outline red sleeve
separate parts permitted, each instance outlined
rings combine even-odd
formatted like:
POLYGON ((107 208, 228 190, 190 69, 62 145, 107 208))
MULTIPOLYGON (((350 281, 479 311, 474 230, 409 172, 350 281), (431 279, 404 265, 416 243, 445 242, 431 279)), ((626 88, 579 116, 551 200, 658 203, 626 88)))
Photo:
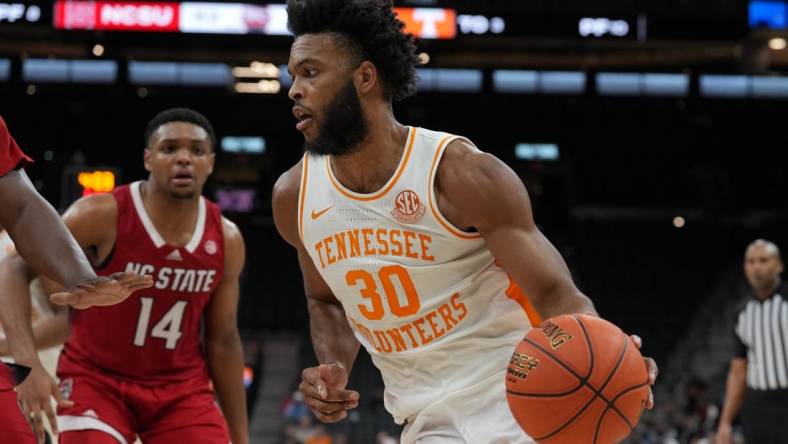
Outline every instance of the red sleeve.
POLYGON ((14 386, 13 376, 10 370, 4 363, 0 362, 0 391, 12 389, 14 386))
POLYGON ((27 164, 32 163, 32 159, 25 155, 18 146, 11 135, 2 117, 0 117, 0 177, 17 168, 25 166, 27 164))

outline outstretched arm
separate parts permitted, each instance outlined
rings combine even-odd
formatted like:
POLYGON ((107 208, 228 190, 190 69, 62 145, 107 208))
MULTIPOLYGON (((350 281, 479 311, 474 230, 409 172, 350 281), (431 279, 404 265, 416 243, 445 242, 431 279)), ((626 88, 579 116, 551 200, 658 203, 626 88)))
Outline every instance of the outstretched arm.
POLYGON ((237 227, 229 221, 224 221, 225 255, 225 267, 222 279, 212 297, 205 314, 207 360, 210 374, 234 444, 245 444, 249 443, 245 392, 243 381, 244 357, 237 324, 237 310, 239 299, 239 280, 245 261, 245 248, 243 239, 237 227))
POLYGON ((5 228, 14 241, 16 250, 35 269, 68 288, 74 288, 77 284, 91 282, 97 277, 80 247, 69 232, 52 206, 39 195, 23 170, 14 170, 0 178, 0 224, 5 228))
POLYGON ((0 177, 0 225, 6 229, 13 240, 17 251, 34 269, 61 284, 66 290, 53 296, 53 302, 63 305, 67 304, 79 309, 97 305, 111 305, 124 301, 134 290, 150 287, 152 283, 152 278, 129 273, 119 273, 109 278, 96 276, 85 254, 53 208, 36 191, 23 170, 14 170, 0 177))

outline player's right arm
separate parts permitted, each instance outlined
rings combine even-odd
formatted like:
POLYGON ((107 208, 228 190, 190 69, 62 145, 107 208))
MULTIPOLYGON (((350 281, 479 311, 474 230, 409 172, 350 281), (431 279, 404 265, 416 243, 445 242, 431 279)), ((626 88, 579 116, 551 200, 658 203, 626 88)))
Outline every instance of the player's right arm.
POLYGON ((130 295, 132 287, 152 285, 152 279, 127 273, 109 278, 96 276, 88 260, 58 216, 54 209, 35 189, 23 170, 14 170, 0 177, 0 226, 4 227, 14 241, 16 250, 35 269, 63 285, 68 290, 55 296, 54 301, 62 305, 68 304, 78 308, 85 308, 95 305, 108 305, 120 302, 130 295))
POLYGON ((732 428, 733 420, 739 412, 743 401, 746 389, 747 362, 745 358, 740 357, 736 357, 731 360, 730 367, 727 378, 725 396, 723 408, 719 423, 716 439, 716 444, 731 444, 732 428))
POLYGON ((300 388, 305 397, 305 402, 322 422, 334 422, 347 417, 347 410, 357 407, 359 394, 351 390, 346 390, 349 374, 358 353, 360 345, 353 333, 348 322, 343 308, 319 273, 304 247, 298 231, 298 199, 301 175, 301 162, 281 176, 274 187, 273 196, 273 213, 276 226, 281 236, 297 250, 299 263, 302 272, 310 319, 310 331, 314 349, 320 365, 303 370, 300 388))
POLYGON ((13 240, 17 251, 30 262, 33 267, 68 286, 74 286, 79 283, 89 281, 96 277, 84 255, 61 222, 55 210, 35 189, 23 169, 11 171, 0 177, 0 225, 6 229, 13 240))

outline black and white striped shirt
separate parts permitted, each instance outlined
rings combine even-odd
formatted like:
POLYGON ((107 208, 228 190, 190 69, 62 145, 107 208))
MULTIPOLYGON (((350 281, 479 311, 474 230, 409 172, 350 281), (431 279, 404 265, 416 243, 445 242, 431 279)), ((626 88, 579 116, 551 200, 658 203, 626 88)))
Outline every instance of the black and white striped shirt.
POLYGON ((740 310, 735 327, 735 336, 737 340, 736 356, 747 359, 747 385, 749 389, 762 391, 767 390, 788 389, 788 298, 788 288, 784 285, 779 287, 771 297, 762 301, 755 298, 750 299, 740 310))

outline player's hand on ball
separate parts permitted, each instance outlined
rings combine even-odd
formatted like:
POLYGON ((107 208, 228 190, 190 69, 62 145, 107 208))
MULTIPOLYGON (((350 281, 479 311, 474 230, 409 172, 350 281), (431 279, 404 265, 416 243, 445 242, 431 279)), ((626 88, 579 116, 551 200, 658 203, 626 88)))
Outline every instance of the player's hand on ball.
POLYGON ((100 276, 93 280, 79 284, 73 289, 52 294, 49 299, 54 303, 60 305, 69 305, 76 309, 83 309, 95 306, 105 306, 117 304, 125 300, 135 291, 151 287, 154 283, 150 275, 141 276, 131 272, 119 272, 108 276, 100 276))
MULTIPOLYGON (((644 359, 648 373, 649 377, 650 384, 653 386, 658 376, 659 371, 656 363, 654 359, 646 357, 644 359)), ((654 407, 654 399, 653 392, 650 393, 648 400, 645 407, 650 410, 654 407)), ((639 336, 635 335, 630 335, 633 341, 639 349, 642 347, 642 340, 639 336)))
POLYGON ((19 403, 36 436, 38 444, 43 444, 45 440, 44 422, 43 416, 46 415, 53 433, 58 434, 56 415, 49 398, 54 398, 58 406, 65 407, 73 406, 72 402, 64 399, 55 381, 40 364, 33 366, 29 375, 16 389, 19 403))
POLYGON ((304 369, 302 373, 302 381, 298 389, 304 394, 304 401, 320 421, 326 423, 337 422, 347 417, 347 411, 358 407, 359 392, 345 389, 349 376, 347 370, 339 364, 321 364, 317 366, 304 369))

